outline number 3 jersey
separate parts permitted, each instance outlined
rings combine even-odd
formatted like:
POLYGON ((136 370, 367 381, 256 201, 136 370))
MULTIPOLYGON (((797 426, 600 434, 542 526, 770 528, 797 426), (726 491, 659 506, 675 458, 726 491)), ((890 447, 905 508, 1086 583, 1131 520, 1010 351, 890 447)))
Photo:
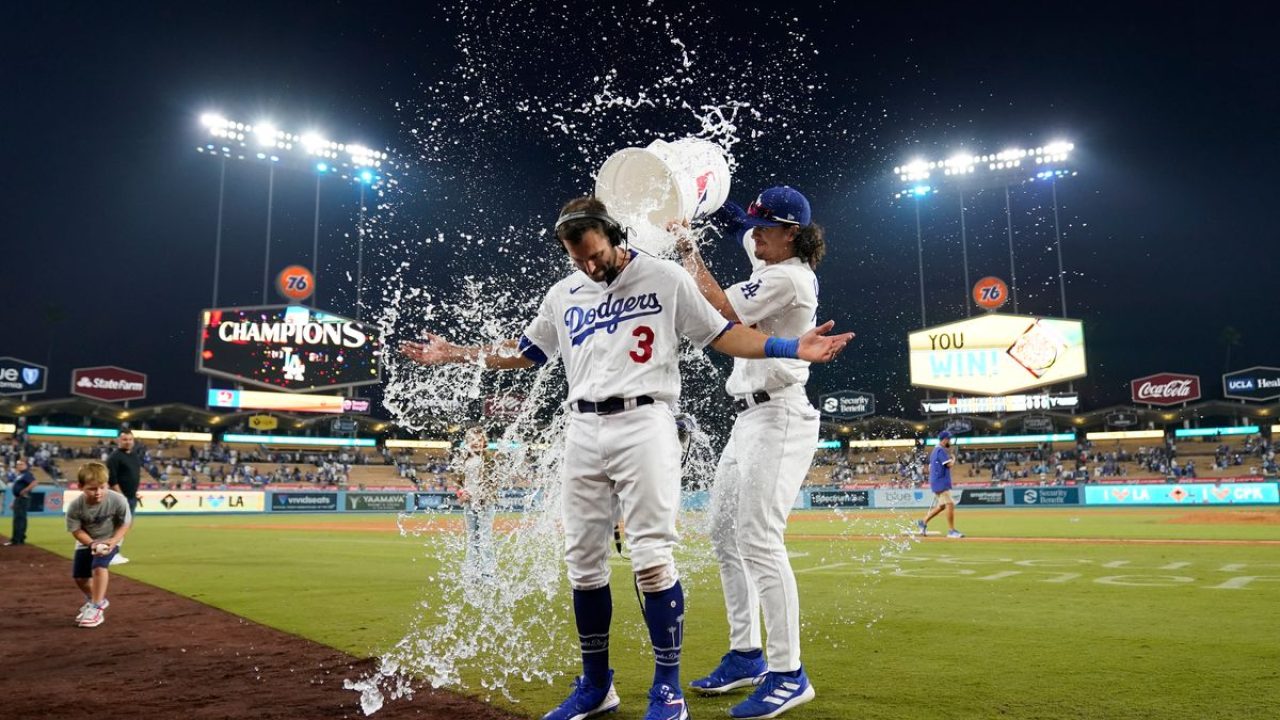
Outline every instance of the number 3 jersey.
POLYGON ((539 365, 557 351, 562 355, 568 382, 568 401, 600 402, 610 398, 634 398, 644 394, 674 406, 680 396, 679 342, 682 335, 700 349, 716 339, 731 326, 701 295, 690 275, 676 263, 632 251, 629 262, 611 284, 598 283, 579 270, 551 288, 520 341, 520 351, 539 365))

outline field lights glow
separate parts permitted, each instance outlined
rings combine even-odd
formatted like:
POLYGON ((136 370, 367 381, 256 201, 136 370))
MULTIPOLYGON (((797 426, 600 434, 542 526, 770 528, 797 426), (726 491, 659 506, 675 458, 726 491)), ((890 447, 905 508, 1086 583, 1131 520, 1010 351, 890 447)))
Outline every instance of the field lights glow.
MULTIPOLYGON (((896 198, 913 195, 918 196, 923 194, 915 191, 925 181, 939 175, 950 178, 970 176, 996 175, 1022 171, 1024 167, 1045 166, 1060 166, 1068 161, 1074 149, 1073 143, 1058 140, 1030 149, 1012 147, 993 153, 975 155, 965 151, 957 151, 944 160, 933 160, 917 157, 902 165, 892 168, 897 180, 912 186, 896 194, 896 198)), ((1044 172, 1036 173, 1029 179, 1048 179, 1076 173, 1059 167, 1053 167, 1044 172)))
MULTIPOLYGON (((274 123, 265 119, 255 123, 245 123, 232 120, 218 113, 209 112, 200 115, 200 123, 212 137, 221 142, 197 147, 197 151, 232 157, 232 144, 255 152, 260 149, 256 156, 265 160, 271 150, 300 152, 309 157, 355 169, 366 168, 379 168, 390 158, 387 152, 373 149, 361 143, 343 143, 328 139, 316 130, 308 130, 300 134, 282 130, 274 123)), ((278 155, 269 155, 274 162, 279 160, 278 155)))

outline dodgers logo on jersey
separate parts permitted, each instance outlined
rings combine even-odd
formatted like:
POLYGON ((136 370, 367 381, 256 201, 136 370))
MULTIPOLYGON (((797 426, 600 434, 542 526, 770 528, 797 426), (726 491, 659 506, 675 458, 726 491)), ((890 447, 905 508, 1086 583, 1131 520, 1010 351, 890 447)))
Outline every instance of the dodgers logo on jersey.
POLYGON ((598 330, 604 330, 609 333, 615 332, 621 322, 644 316, 662 313, 663 308, 656 293, 649 293, 615 299, 611 292, 596 306, 588 308, 574 306, 567 309, 564 316, 564 321, 574 346, 580 345, 583 341, 598 330))
POLYGON ((746 283, 741 287, 741 291, 746 299, 752 299, 759 291, 763 283, 763 279, 758 281, 746 283))

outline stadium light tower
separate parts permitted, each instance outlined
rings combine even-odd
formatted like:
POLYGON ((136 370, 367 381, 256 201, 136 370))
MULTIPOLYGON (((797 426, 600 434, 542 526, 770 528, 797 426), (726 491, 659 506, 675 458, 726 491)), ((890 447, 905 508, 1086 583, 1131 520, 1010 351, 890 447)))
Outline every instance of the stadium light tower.
MULTIPOLYGON (((270 271, 270 252, 275 170, 277 165, 315 173, 316 183, 313 228, 313 276, 319 277, 319 244, 320 184, 323 177, 333 175, 357 184, 360 190, 358 241, 357 319, 360 315, 363 278, 363 245, 365 218, 365 194, 368 189, 378 189, 394 183, 394 164, 386 150, 374 150, 363 144, 334 142, 314 131, 297 134, 281 130, 272 122, 245 123, 232 120, 218 113, 204 113, 199 120, 207 135, 206 141, 196 147, 197 152, 220 158, 219 205, 215 249, 213 305, 217 306, 226 164, 229 159, 265 162, 268 167, 268 204, 262 297, 262 303, 267 305, 270 271)), ((318 291, 312 297, 313 306, 318 304, 318 291)))
POLYGON ((1052 192, 1062 314, 1066 318, 1067 309, 1056 184, 1059 178, 1078 175, 1070 162, 1075 146, 1067 141, 1055 141, 1033 149, 1009 148, 996 153, 976 155, 961 151, 939 161, 917 158, 893 169, 897 189, 893 197, 898 200, 913 199, 915 204, 918 250, 920 254, 921 324, 925 326, 922 240, 920 226, 920 201, 944 190, 955 189, 959 197, 966 316, 972 313, 967 256, 967 230, 965 218, 965 191, 1000 187, 1004 189, 1006 204, 1006 224, 1010 258, 1010 287, 1015 312, 1017 312, 1017 275, 1009 188, 1015 184, 1049 182, 1052 192))

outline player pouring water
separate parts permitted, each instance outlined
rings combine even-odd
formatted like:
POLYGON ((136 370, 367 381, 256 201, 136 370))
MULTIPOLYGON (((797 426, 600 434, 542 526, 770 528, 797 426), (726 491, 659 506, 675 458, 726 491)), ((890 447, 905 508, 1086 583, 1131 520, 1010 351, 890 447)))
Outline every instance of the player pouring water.
MULTIPOLYGON (((805 390, 810 364, 802 359, 777 357, 760 359, 737 358, 725 388, 738 415, 718 465, 710 503, 712 544, 718 561, 729 622, 729 651, 708 675, 694 680, 690 687, 705 694, 720 694, 755 685, 750 696, 730 709, 730 716, 741 719, 772 718, 812 699, 816 693, 801 664, 798 588, 783 539, 788 517, 812 462, 819 435, 820 415, 809 403, 805 390), (763 652, 760 617, 762 609, 768 640, 767 655, 763 652)), ((680 225, 670 227, 680 236, 676 244, 684 265, 707 300, 729 321, 752 326, 771 334, 796 335, 810 331, 816 325, 818 284, 814 271, 826 251, 822 227, 812 223, 810 203, 797 189, 782 185, 764 190, 746 211, 729 202, 716 217, 726 223, 725 236, 741 242, 753 269, 749 279, 722 289, 701 259, 696 245, 680 225)))
POLYGON ((673 412, 680 398, 679 338, 741 358, 780 358, 829 363, 845 346, 853 334, 827 335, 834 323, 827 322, 796 337, 773 337, 726 319, 702 297, 692 278, 676 263, 637 252, 626 245, 627 232, 595 197, 582 197, 565 204, 555 225, 556 239, 578 270, 552 286, 521 338, 490 346, 458 346, 428 332, 423 342, 403 342, 400 352, 421 364, 480 363, 492 369, 518 369, 546 363, 558 352, 564 364, 568 387, 562 506, 566 561, 584 669, 568 698, 544 716, 544 720, 578 720, 616 709, 619 704, 608 657, 612 608, 609 561, 615 499, 620 507, 636 581, 645 598, 645 617, 656 660, 646 720, 683 720, 689 716, 680 686, 679 667, 683 633, 684 595, 673 558, 680 488, 680 448, 673 412))

